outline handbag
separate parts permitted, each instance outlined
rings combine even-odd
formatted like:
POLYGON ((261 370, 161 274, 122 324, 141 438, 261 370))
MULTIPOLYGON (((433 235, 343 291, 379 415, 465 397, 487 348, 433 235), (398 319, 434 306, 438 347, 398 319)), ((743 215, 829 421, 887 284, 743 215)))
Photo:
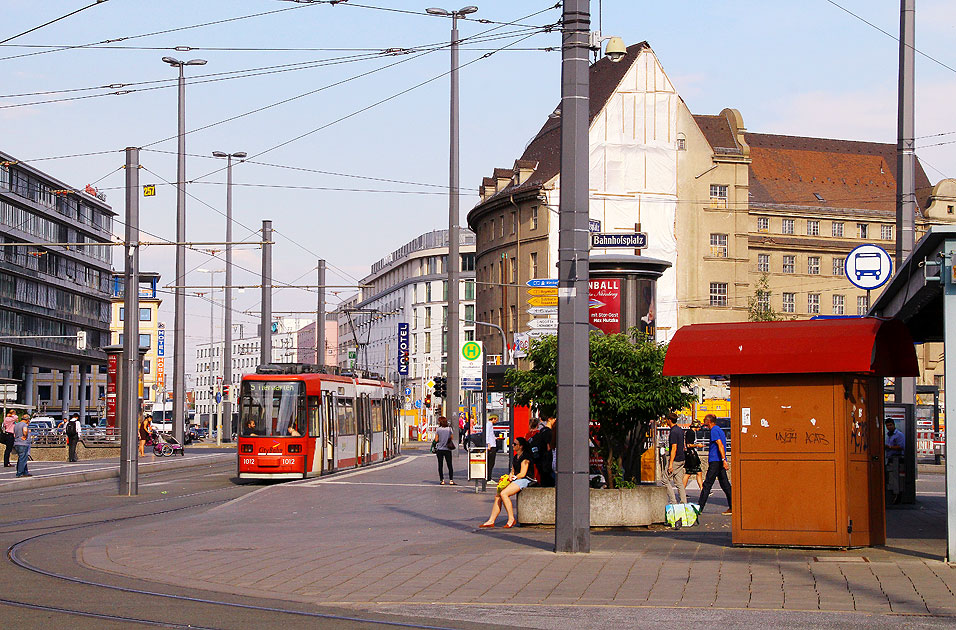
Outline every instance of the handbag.
POLYGON ((688 468, 701 468, 701 461, 699 455, 696 450, 691 449, 685 452, 685 463, 688 468))
POLYGON ((432 453, 436 453, 437 451, 437 439, 434 439, 431 444, 430 448, 430 452, 432 453))

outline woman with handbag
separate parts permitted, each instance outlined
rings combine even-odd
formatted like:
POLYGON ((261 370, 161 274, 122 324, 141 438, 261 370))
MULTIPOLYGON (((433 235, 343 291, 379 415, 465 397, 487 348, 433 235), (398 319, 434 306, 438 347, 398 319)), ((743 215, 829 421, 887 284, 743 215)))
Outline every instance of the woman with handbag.
POLYGON ((456 448, 453 438, 452 430, 449 426, 446 416, 441 416, 438 421, 439 427, 436 432, 436 437, 432 444, 432 451, 436 453, 438 461, 438 469, 440 480, 440 485, 445 485, 443 464, 447 464, 449 479, 449 485, 456 485, 453 479, 453 471, 451 454, 456 448))
POLYGON ((530 485, 533 478, 534 466, 532 462, 530 443, 525 438, 517 437, 514 444, 514 454, 511 472, 501 478, 498 487, 490 517, 487 521, 478 527, 483 528, 494 528, 496 520, 501 511, 502 504, 504 505, 508 518, 505 528, 510 528, 516 526, 516 520, 512 504, 511 497, 530 485))
POLYGON ((4 446, 4 467, 10 467, 14 465, 10 463, 10 455, 14 450, 14 441, 13 426, 17 421, 17 413, 13 410, 9 410, 4 418, 0 435, 0 441, 4 446))
POLYGON ((691 476, 696 476, 696 480, 700 489, 702 488, 703 478, 702 464, 697 449, 701 447, 701 444, 696 443, 696 434, 694 428, 690 427, 684 431, 685 441, 685 473, 683 477, 683 485, 685 490, 691 476))

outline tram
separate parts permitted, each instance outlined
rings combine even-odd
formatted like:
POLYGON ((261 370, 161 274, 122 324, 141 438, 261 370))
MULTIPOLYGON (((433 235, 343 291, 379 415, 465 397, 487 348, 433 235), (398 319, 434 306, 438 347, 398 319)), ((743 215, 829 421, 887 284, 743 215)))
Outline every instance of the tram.
POLYGON ((238 444, 238 476, 242 479, 299 479, 366 465, 394 457, 399 451, 400 439, 396 399, 392 385, 366 374, 353 375, 325 373, 336 369, 305 364, 271 364, 258 367, 256 373, 244 376, 240 386, 237 440, 238 444))

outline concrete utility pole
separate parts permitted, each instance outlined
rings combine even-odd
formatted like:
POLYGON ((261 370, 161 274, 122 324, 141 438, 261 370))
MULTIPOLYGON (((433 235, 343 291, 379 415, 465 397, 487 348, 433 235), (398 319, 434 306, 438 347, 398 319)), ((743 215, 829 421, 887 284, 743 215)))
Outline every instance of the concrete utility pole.
MULTIPOLYGON (((228 386, 231 390, 233 373, 232 366, 232 222, 232 158, 243 159, 248 155, 244 152, 229 153, 216 151, 213 157, 225 157, 227 161, 226 218, 225 245, 226 260, 225 275, 224 314, 223 390, 228 386)), ((232 405, 228 396, 223 396, 221 420, 227 441, 231 441, 232 429, 232 405)))
POLYGON ((133 496, 138 495, 138 441, 140 357, 139 352, 139 300, 138 291, 139 247, 139 148, 127 147, 126 152, 126 207, 124 295, 124 339, 122 355, 122 373, 120 394, 121 424, 120 495, 133 496))
POLYGON ((162 61, 179 70, 178 81, 178 135, 177 158, 177 205, 175 263, 174 315, 173 384, 174 395, 172 424, 174 437, 182 444, 184 437, 185 403, 185 293, 184 288, 186 284, 185 255, 186 231, 185 227, 186 183, 185 150, 185 90, 184 69, 185 65, 203 65, 208 62, 199 58, 183 62, 171 57, 163 57, 162 61))
POLYGON ((263 242, 262 251, 261 305, 260 344, 260 364, 264 365, 272 362, 272 332, 271 328, 272 320, 272 220, 262 220, 262 238, 263 242))
MULTIPOLYGON (((896 233, 895 265, 898 270, 913 249, 915 242, 915 215, 916 209, 915 176, 916 161, 915 148, 915 83, 914 79, 915 57, 915 0, 901 0, 899 51, 898 110, 896 233)), ((915 377, 898 377, 895 382, 895 398, 898 403, 915 403, 915 377)))
POLYGON ((317 275, 318 294, 317 301, 316 332, 316 365, 325 365, 326 359, 326 335, 325 330, 326 308, 325 290, 326 276, 326 262, 323 258, 318 260, 317 275))
POLYGON ((558 263, 558 396, 557 415, 561 420, 557 448, 558 466, 555 513, 555 551, 560 552, 590 552, 590 526, 588 468, 589 460, 589 334, 588 301, 589 257, 588 229, 589 207, 588 177, 589 157, 588 142, 589 120, 589 53, 590 25, 589 0, 563 0, 560 186, 558 263))

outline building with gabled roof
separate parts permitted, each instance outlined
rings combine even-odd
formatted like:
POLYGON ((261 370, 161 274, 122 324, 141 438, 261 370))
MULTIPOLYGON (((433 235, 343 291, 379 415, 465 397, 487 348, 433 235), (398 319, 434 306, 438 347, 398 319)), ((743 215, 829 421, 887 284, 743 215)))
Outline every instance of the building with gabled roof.
MULTIPOLYGON (((658 281, 656 311, 658 337, 666 341, 678 327, 690 323, 747 320, 754 310, 789 318, 864 314, 869 308, 869 296, 846 280, 842 262, 853 248, 864 243, 882 244, 892 257, 895 242, 896 144, 752 133, 746 130, 740 111, 728 108, 715 115, 692 114, 667 76, 651 47, 644 42, 630 46, 620 64, 604 58, 590 67, 590 216, 604 232, 644 230, 649 244, 641 253, 673 264, 658 281)), ((480 202, 468 213, 468 224, 476 234, 477 311, 479 319, 501 325, 510 336, 529 332, 527 280, 554 276, 557 257, 557 211, 560 195, 560 112, 557 108, 547 119, 510 170, 497 168, 480 183, 480 202)), ((955 221, 956 180, 943 180, 934 186, 917 163, 917 239, 931 224, 955 221)), ((478 330, 490 354, 502 352, 496 334, 478 330)), ((931 347, 924 358, 924 379, 932 383, 931 347)))

